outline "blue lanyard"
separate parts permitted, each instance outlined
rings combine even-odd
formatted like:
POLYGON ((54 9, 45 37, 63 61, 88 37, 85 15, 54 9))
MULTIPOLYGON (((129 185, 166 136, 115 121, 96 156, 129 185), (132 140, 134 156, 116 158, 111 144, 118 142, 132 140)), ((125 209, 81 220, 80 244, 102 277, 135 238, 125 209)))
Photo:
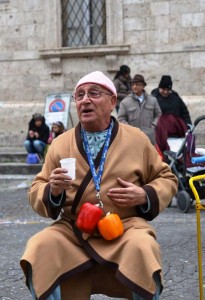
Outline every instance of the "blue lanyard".
POLYGON ((89 146, 88 139, 85 131, 83 128, 82 131, 83 143, 88 159, 94 182, 96 191, 97 191, 97 198, 100 199, 100 194, 99 196, 100 189, 100 185, 103 172, 104 168, 105 161, 109 146, 110 142, 111 135, 112 129, 114 125, 112 121, 107 132, 105 141, 101 158, 98 172, 96 172, 95 166, 92 157, 91 152, 89 146))

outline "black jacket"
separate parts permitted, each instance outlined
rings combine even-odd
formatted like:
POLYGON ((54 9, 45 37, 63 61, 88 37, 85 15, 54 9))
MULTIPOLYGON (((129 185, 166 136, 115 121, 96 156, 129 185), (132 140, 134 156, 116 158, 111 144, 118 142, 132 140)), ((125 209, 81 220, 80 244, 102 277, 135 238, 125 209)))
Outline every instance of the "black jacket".
MULTIPOLYGON (((49 131, 50 131, 48 126, 47 126, 45 122, 45 118, 43 117, 42 121, 42 125, 40 127, 36 127, 35 125, 35 121, 34 118, 31 119, 29 123, 29 127, 28 131, 32 130, 36 132, 38 132, 39 135, 38 140, 40 140, 46 143, 47 143, 49 136, 49 131)), ((36 139, 35 137, 33 138, 30 137, 28 133, 27 138, 27 139, 32 141, 32 140, 36 139)))
POLYGON ((162 111, 162 114, 172 114, 179 117, 184 120, 185 124, 192 124, 189 112, 185 104, 178 94, 178 93, 172 90, 170 95, 167 97, 162 97, 160 93, 158 88, 155 89, 150 93, 155 97, 157 98, 159 105, 162 111))

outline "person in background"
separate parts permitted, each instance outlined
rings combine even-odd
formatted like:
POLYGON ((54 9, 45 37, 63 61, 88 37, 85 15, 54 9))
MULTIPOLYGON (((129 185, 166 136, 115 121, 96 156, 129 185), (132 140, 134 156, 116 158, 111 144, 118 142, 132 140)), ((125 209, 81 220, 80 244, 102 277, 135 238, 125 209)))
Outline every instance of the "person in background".
POLYGON ((148 94, 145 90, 146 83, 143 76, 137 73, 131 81, 132 93, 126 97, 121 101, 119 110, 118 115, 118 121, 124 123, 128 124, 132 126, 140 128, 149 138, 153 145, 155 145, 155 127, 161 114, 161 110, 158 103, 156 98, 148 94))
POLYGON ((36 113, 31 117, 33 118, 29 121, 28 132, 26 140, 24 141, 24 145, 28 153, 37 153, 42 159, 44 156, 44 152, 49 136, 49 127, 46 125, 44 116, 38 113, 36 113))
POLYGON ((52 140, 64 132, 65 132, 65 128, 63 123, 60 121, 56 121, 58 122, 53 122, 52 125, 48 141, 48 144, 51 144, 52 140))
POLYGON ((163 115, 166 114, 173 115, 178 117, 182 119, 187 126, 187 130, 192 123, 188 109, 186 105, 176 91, 172 90, 172 86, 173 84, 172 79, 170 75, 163 75, 159 83, 158 88, 156 88, 150 93, 155 97, 156 97, 160 107, 163 115))
POLYGON ((116 74, 113 81, 117 92, 117 102, 116 109, 118 113, 120 103, 122 99, 126 97, 130 92, 131 94, 131 87, 130 83, 131 79, 130 74, 130 68, 126 65, 121 65, 119 70, 116 74))
POLYGON ((99 70, 83 76, 76 84, 73 96, 76 106, 79 122, 77 126, 67 131, 54 140, 49 147, 42 170, 35 178, 29 191, 29 201, 34 211, 43 217, 56 220, 52 225, 45 228, 29 239, 24 253, 21 259, 21 266, 24 271, 33 299, 50 300, 90 300, 91 294, 105 294, 111 297, 120 297, 137 300, 157 300, 162 289, 161 282, 161 257, 160 248, 156 240, 156 233, 149 221, 153 220, 158 214, 166 208, 177 191, 177 180, 167 164, 162 162, 157 152, 145 134, 137 128, 118 122, 111 114, 117 102, 117 93, 113 82, 99 70), (67 175, 67 169, 61 167, 60 159, 76 157, 76 180, 67 175), (103 226, 98 228, 98 222, 103 226), (107 215, 108 220, 103 218, 107 215), (101 214, 102 219, 98 221, 101 214), (101 230, 105 230, 103 235, 101 230))

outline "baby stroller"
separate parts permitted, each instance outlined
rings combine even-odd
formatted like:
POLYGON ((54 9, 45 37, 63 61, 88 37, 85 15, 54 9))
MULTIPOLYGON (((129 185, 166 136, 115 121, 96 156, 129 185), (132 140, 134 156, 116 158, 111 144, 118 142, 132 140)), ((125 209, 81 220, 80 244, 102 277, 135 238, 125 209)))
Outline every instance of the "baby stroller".
MULTIPOLYGON (((178 179, 178 191, 176 196, 177 204, 179 210, 184 213, 188 212, 193 203, 195 198, 189 184, 189 179, 194 176, 205 174, 205 163, 192 163, 192 158, 201 156, 196 153, 195 144, 195 137, 194 133, 195 129, 199 123, 205 119, 205 115, 198 117, 188 130, 184 124, 178 117, 171 115, 162 115, 161 120, 159 119, 158 125, 156 131, 156 136, 157 144, 161 152, 163 153, 164 161, 168 163, 172 171, 178 179), (160 133, 160 128, 163 128, 163 132, 166 131, 165 126, 165 122, 168 128, 167 124, 173 124, 171 130, 169 128, 165 135, 168 138, 166 142, 162 141, 160 133), (170 136, 171 131, 171 139, 175 140, 175 147, 174 152, 169 140, 170 136), (179 134, 176 140, 176 136, 173 137, 173 133, 177 127, 179 134), (176 142, 179 137, 180 144, 177 150, 176 142), (167 120, 172 120, 171 123, 167 122, 167 120)), ((205 178, 196 183, 196 188, 198 192, 201 199, 205 199, 205 178)))

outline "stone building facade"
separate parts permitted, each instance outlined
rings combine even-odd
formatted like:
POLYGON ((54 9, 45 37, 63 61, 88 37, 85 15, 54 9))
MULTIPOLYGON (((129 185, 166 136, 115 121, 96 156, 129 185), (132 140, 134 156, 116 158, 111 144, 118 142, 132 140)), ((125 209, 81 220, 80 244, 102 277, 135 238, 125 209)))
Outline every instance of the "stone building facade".
MULTIPOLYGON (((60 0, 0 0, 0 68, 1 72, 0 83, 0 146, 21 146, 27 131, 28 120, 34 112, 44 112, 45 99, 48 94, 52 93, 67 92, 72 93, 74 85, 81 76, 90 71, 101 70, 112 79, 116 71, 122 63, 130 66, 132 76, 139 73, 144 75, 148 84, 147 88, 148 92, 157 86, 162 75, 171 74, 174 83, 173 87, 181 95, 188 106, 193 120, 204 112, 203 96, 205 92, 205 0, 106 0, 106 32, 107 44, 102 46, 72 47, 62 47, 62 22, 61 18, 62 6, 60 0)), ((76 115, 73 102, 70 107, 75 125, 77 121, 76 115)))

